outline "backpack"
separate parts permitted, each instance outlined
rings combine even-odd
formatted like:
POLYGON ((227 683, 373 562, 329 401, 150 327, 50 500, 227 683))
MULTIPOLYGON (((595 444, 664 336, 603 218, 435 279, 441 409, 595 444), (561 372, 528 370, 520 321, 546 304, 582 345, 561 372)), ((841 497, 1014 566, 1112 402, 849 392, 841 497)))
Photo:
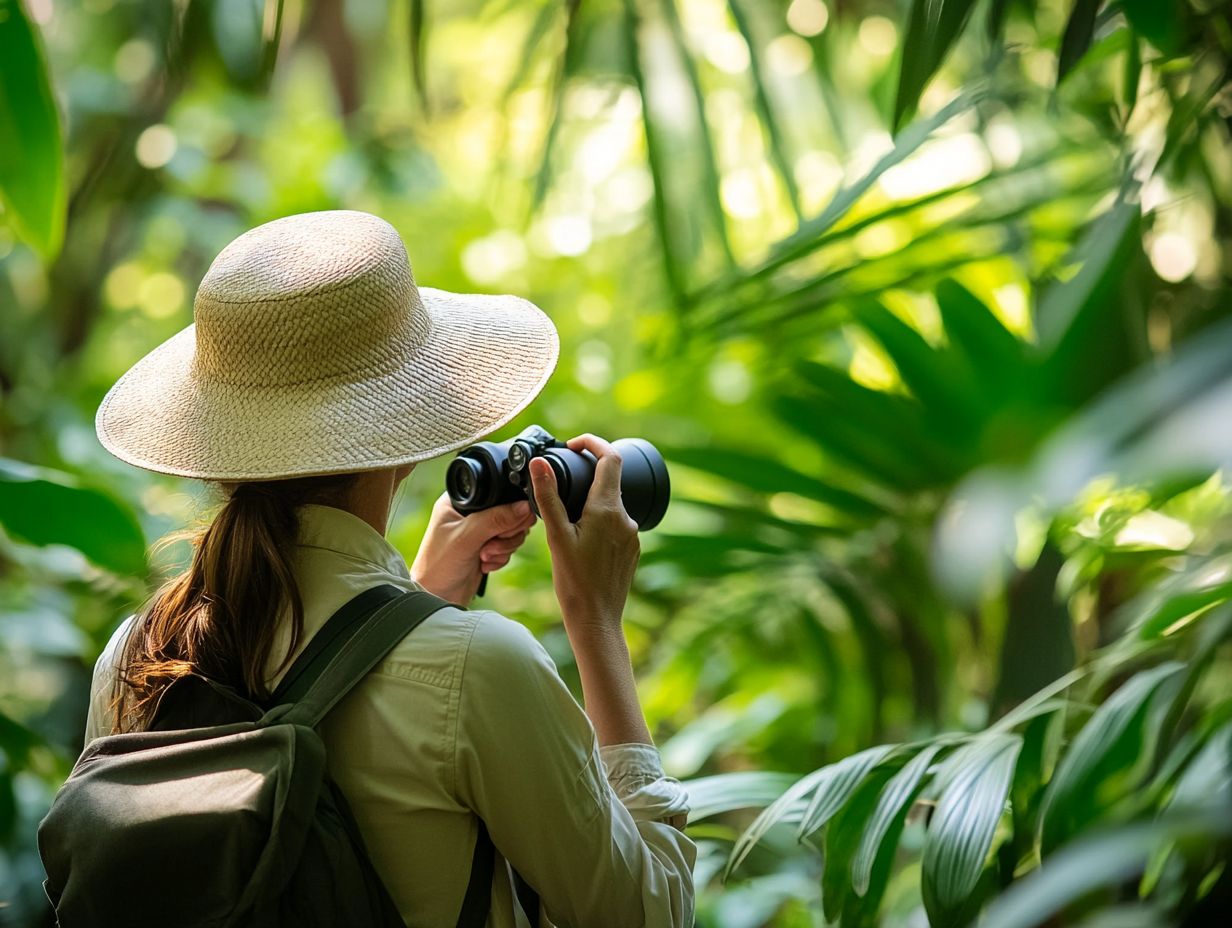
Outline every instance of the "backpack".
MULTIPOLYGON (((161 922, 192 928, 254 928, 260 926, 404 928, 404 923, 372 864, 345 798, 327 773, 325 746, 315 729, 325 715, 411 630, 448 603, 424 591, 404 592, 389 584, 362 592, 341 608, 311 640, 266 704, 259 705, 233 689, 193 673, 179 678, 162 693, 151 730, 100 737, 87 746, 38 829, 38 846, 47 875, 44 888, 62 928, 125 926, 161 922)), ((494 847, 481 820, 467 889, 457 926, 482 928, 488 916, 494 847)))

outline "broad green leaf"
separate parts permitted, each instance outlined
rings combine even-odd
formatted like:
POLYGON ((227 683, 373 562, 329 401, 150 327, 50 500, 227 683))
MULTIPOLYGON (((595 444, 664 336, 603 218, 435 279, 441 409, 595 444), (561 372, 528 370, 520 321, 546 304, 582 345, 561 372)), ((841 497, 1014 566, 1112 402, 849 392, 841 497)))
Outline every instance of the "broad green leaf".
POLYGON ((979 394, 977 384, 963 382, 960 372, 946 364, 942 352, 933 348, 920 332, 878 302, 867 301, 859 304, 854 311, 855 320, 880 343, 897 369, 903 381, 920 403, 934 428, 956 442, 972 440, 983 419, 978 398, 979 394))
POLYGON ((776 824, 798 820, 803 808, 803 800, 819 783, 823 783, 829 775, 830 767, 823 767, 800 778, 777 799, 762 811, 739 837, 734 844, 723 874, 724 881, 742 863, 752 849, 776 824))
POLYGON ((1019 389, 1026 374, 1026 362, 1024 344, 1006 328, 987 306, 962 285, 952 280, 944 280, 937 286, 936 295, 943 326, 951 349, 961 357, 989 397, 991 406, 1000 403, 1019 389))
POLYGON ((920 469, 913 470, 899 448, 895 447, 892 437, 878 434, 876 430, 860 428, 841 417, 833 418, 828 415, 838 404, 824 397, 812 396, 786 395, 773 398, 770 404, 776 418, 814 443, 826 453, 827 457, 869 480, 897 493, 936 485, 936 481, 927 477, 920 469))
POLYGON ((681 464, 734 482, 757 492, 768 493, 786 492, 822 503, 842 513, 860 517, 869 517, 885 514, 882 508, 855 493, 794 469, 774 457, 743 451, 706 447, 661 446, 662 453, 669 462, 681 464))
POLYGON ((1063 713, 1055 711, 1037 715, 1024 726, 1022 733, 1023 740, 1010 790, 1010 799, 1013 833, 1007 847, 1012 856, 1008 872, 1015 872, 1019 860, 1033 852, 1038 828, 1039 808, 1043 793, 1043 785, 1051 771, 1060 748, 1063 713))
POLYGON ((1118 624, 1129 629, 1136 629, 1139 637, 1145 640, 1158 638, 1183 619, 1203 609, 1232 597, 1232 558, 1224 554, 1196 561, 1175 575, 1158 580, 1121 608, 1118 624))
POLYGON ((40 38, 19 0, 0 0, 0 141, 0 198, 5 208, 4 219, 19 236, 49 261, 59 252, 63 238, 67 204, 60 122, 40 38))
POLYGON ((16 827, 18 815, 18 807, 14 787, 14 780, 11 772, 7 769, 2 756, 0 756, 0 845, 7 844, 11 838, 16 827))
POLYGON ((740 771, 687 780, 683 784, 688 790, 690 808, 689 817, 690 824, 712 816, 741 809, 765 807, 781 796, 799 778, 793 774, 763 771, 740 771))
POLYGON ((73 658, 89 658, 93 656, 94 646, 88 633, 75 622, 72 609, 63 609, 65 601, 54 599, 42 602, 36 597, 28 603, 0 606, 0 652, 12 655, 40 655, 73 658))
MULTIPOLYGON (((832 818, 825 829, 822 886, 823 913, 829 922, 841 920, 845 927, 869 922, 880 903, 888 873, 884 872, 886 860, 882 856, 877 880, 870 880, 860 895, 854 895, 851 874, 853 857, 869 816, 873 812, 879 795, 890 779, 896 775, 895 763, 886 762, 871 772, 857 787, 832 818)), ((896 756, 895 761, 900 764, 904 758, 896 756)))
POLYGON ((893 826, 903 820, 933 761, 940 752, 951 746, 946 741, 938 741, 925 747, 887 782, 877 798, 875 807, 862 831, 858 848, 852 860, 850 877, 855 893, 861 897, 867 893, 874 864, 883 842, 893 826))
POLYGON ((9 459, 0 458, 0 526, 13 538, 35 545, 63 544, 77 549, 97 564, 121 574, 140 576, 146 572, 145 540, 140 526, 131 510, 104 491, 84 486, 69 474, 33 466, 9 459))
POLYGON ((1004 810, 1022 740, 1018 735, 994 734, 984 736, 972 744, 972 750, 963 754, 963 764, 952 771, 952 776, 941 795, 927 832, 921 877, 924 902, 933 928, 956 924, 978 883, 991 847, 996 827, 1004 810))
POLYGON ((1070 259, 1081 266, 1076 275, 1064 281, 1054 282, 1044 293, 1037 311, 1038 349, 1045 362, 1041 382, 1045 396, 1071 404, 1082 403, 1121 375, 1138 360, 1134 350, 1138 340, 1129 330, 1130 321, 1120 299, 1131 259, 1141 254, 1140 205, 1121 199, 1091 224, 1070 259))
POLYGON ((1209 843, 1232 834, 1232 817, 1224 807, 1196 813, 1169 814, 1151 822, 1131 824, 1083 836, 1050 857, 1047 863, 1013 884, 986 909, 979 928, 1032 928, 1053 922, 1054 916, 1070 904, 1098 888, 1119 885, 1143 871, 1151 854, 1161 845, 1175 840, 1188 840, 1209 843))
POLYGON ((1173 100, 1165 138, 1164 149, 1156 166, 1156 175, 1172 163, 1174 158, 1182 157, 1194 148, 1193 142, 1204 122, 1202 116, 1223 91, 1226 84, 1226 77, 1223 68, 1214 68, 1207 71, 1207 80, 1200 80, 1201 72, 1195 71, 1195 79, 1191 81, 1189 91, 1178 99, 1173 100))
POLYGON ((1208 807, 1212 804, 1227 804, 1232 802, 1232 723, 1227 723, 1212 733, 1200 749, 1196 750, 1176 782, 1175 787, 1167 802, 1168 808, 1177 809, 1208 807))
POLYGON ((902 42, 902 58, 894 110, 893 126, 900 126, 904 117, 915 108, 924 89, 943 61, 975 5, 975 0, 913 0, 902 42))
POLYGON ((802 839, 823 826, 837 812, 868 773, 889 756, 896 745, 879 745, 846 758, 823 769, 827 775, 817 783, 797 830, 797 837, 802 839))
POLYGON ((660 750, 664 769, 676 775, 689 776, 694 774, 720 749, 742 744, 766 731, 789 709, 788 703, 774 692, 764 692, 751 699, 746 699, 737 693, 708 707, 685 725, 663 744, 660 750))
POLYGON ((1168 57, 1179 53, 1186 24, 1187 7, 1183 0, 1120 0, 1120 6, 1136 32, 1144 37, 1168 57))
POLYGON ((945 484, 966 469, 966 465, 952 447, 945 444, 930 428, 924 408, 916 398, 870 388, 858 383, 847 373, 829 365, 805 361, 796 366, 799 377, 814 391, 823 411, 813 424, 817 440, 823 444, 838 419, 855 435, 866 434, 864 441, 870 445, 880 439, 885 442, 886 456, 910 460, 910 470, 920 476, 945 484))
POLYGON ((1072 708, 1073 704, 1065 699, 1048 697, 1056 691, 1059 683, 1062 689, 1090 673, 1089 667, 1078 671, 1072 672, 1023 703, 986 730, 991 731, 1008 731, 1021 724, 1029 724, 1039 717, 1051 714, 1061 709, 1072 708), (1043 698, 1040 698, 1043 693, 1049 694, 1043 698))
POLYGON ((261 86, 267 83, 276 61, 283 14, 283 0, 215 0, 212 9, 211 28, 218 53, 231 77, 242 84, 250 86, 261 86))
POLYGON ((1095 17, 1104 0, 1075 0, 1062 38, 1058 62, 1057 82, 1060 83, 1079 61, 1090 46, 1094 35, 1095 17))
POLYGON ((14 768, 24 766, 31 751, 45 742, 42 736, 1 712, 0 713, 0 749, 7 758, 10 768, 14 768))
POLYGON ((1184 665, 1173 660, 1135 675, 1101 705, 1078 733, 1061 759, 1044 795, 1041 813, 1041 843, 1045 853, 1056 847, 1103 814, 1106 807, 1134 786, 1132 772, 1149 763, 1155 739, 1147 717, 1157 692, 1167 684, 1163 706, 1156 707, 1155 720, 1160 721, 1178 686, 1184 665))
POLYGON ((1086 71, 1099 74, 1099 66, 1125 53, 1133 42, 1133 36, 1130 30, 1118 29, 1105 35, 1097 41, 1093 41, 1091 45, 1076 63, 1070 74, 1086 71))

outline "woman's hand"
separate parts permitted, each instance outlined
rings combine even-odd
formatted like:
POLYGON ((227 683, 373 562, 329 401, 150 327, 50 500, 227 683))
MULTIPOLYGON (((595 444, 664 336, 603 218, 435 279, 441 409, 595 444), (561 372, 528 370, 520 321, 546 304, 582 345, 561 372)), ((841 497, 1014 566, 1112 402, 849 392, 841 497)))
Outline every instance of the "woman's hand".
POLYGON ((530 466, 536 501, 543 519, 553 564, 553 581, 567 630, 572 635, 576 632, 620 630, 623 611, 640 553, 637 525, 623 507, 620 488, 622 462, 619 454, 607 440, 585 433, 566 442, 573 451, 590 451, 597 459, 595 475, 580 519, 570 523, 550 466, 541 458, 531 460, 530 466))
POLYGON ((586 711, 593 724, 600 744, 653 743, 642 714, 622 626, 623 611, 640 553, 636 522, 625 511, 620 494, 621 458, 607 441, 586 433, 567 442, 572 451, 589 450, 597 459, 595 477, 578 523, 571 523, 559 497, 552 469, 542 458, 530 461, 535 498, 544 522, 553 564, 553 583, 581 678, 586 711))
POLYGON ((527 502, 523 501, 494 507, 464 516, 453 508, 446 492, 435 501, 429 525, 411 568, 411 578, 430 592, 450 602, 464 606, 473 599, 483 574, 503 568, 524 541, 536 518, 527 502))

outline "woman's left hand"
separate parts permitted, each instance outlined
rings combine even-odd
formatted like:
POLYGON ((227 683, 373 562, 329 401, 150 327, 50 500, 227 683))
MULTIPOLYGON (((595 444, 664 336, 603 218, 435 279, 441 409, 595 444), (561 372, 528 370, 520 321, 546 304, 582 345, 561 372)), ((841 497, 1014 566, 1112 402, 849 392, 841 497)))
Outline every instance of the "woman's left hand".
POLYGON ((430 592, 453 603, 464 606, 474 597, 482 576, 506 565, 514 552, 521 546, 536 518, 526 501, 502 505, 463 516, 453 508, 447 493, 443 493, 434 504, 429 525, 411 568, 411 578, 430 592))

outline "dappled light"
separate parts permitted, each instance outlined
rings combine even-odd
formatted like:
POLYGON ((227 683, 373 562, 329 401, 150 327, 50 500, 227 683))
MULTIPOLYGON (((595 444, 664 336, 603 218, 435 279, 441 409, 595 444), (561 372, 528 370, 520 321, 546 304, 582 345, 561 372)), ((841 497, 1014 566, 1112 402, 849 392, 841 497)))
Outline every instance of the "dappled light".
MULTIPOLYGON (((698 928, 1215 924, 1232 903, 1232 643, 1232 10, 1224 0, 849 0, 472 0, 0 0, 0 926, 52 926, 36 830, 81 752, 94 663, 117 627, 192 555, 170 532, 207 523, 222 502, 217 487, 135 468, 106 453, 94 421, 107 390, 139 360, 193 323, 197 288, 215 256, 243 231, 290 214, 341 209, 377 214, 403 238, 419 287, 523 296, 542 308, 560 333, 560 360, 541 395, 489 439, 503 442, 535 422, 557 435, 643 436, 661 450, 671 474, 671 506, 645 534, 623 625, 643 710, 667 775, 688 787, 698 928)), ((528 626, 579 699, 582 677, 556 597, 542 524, 473 602, 528 626)), ((453 454, 421 462, 395 498, 387 538, 412 562, 453 454)))

